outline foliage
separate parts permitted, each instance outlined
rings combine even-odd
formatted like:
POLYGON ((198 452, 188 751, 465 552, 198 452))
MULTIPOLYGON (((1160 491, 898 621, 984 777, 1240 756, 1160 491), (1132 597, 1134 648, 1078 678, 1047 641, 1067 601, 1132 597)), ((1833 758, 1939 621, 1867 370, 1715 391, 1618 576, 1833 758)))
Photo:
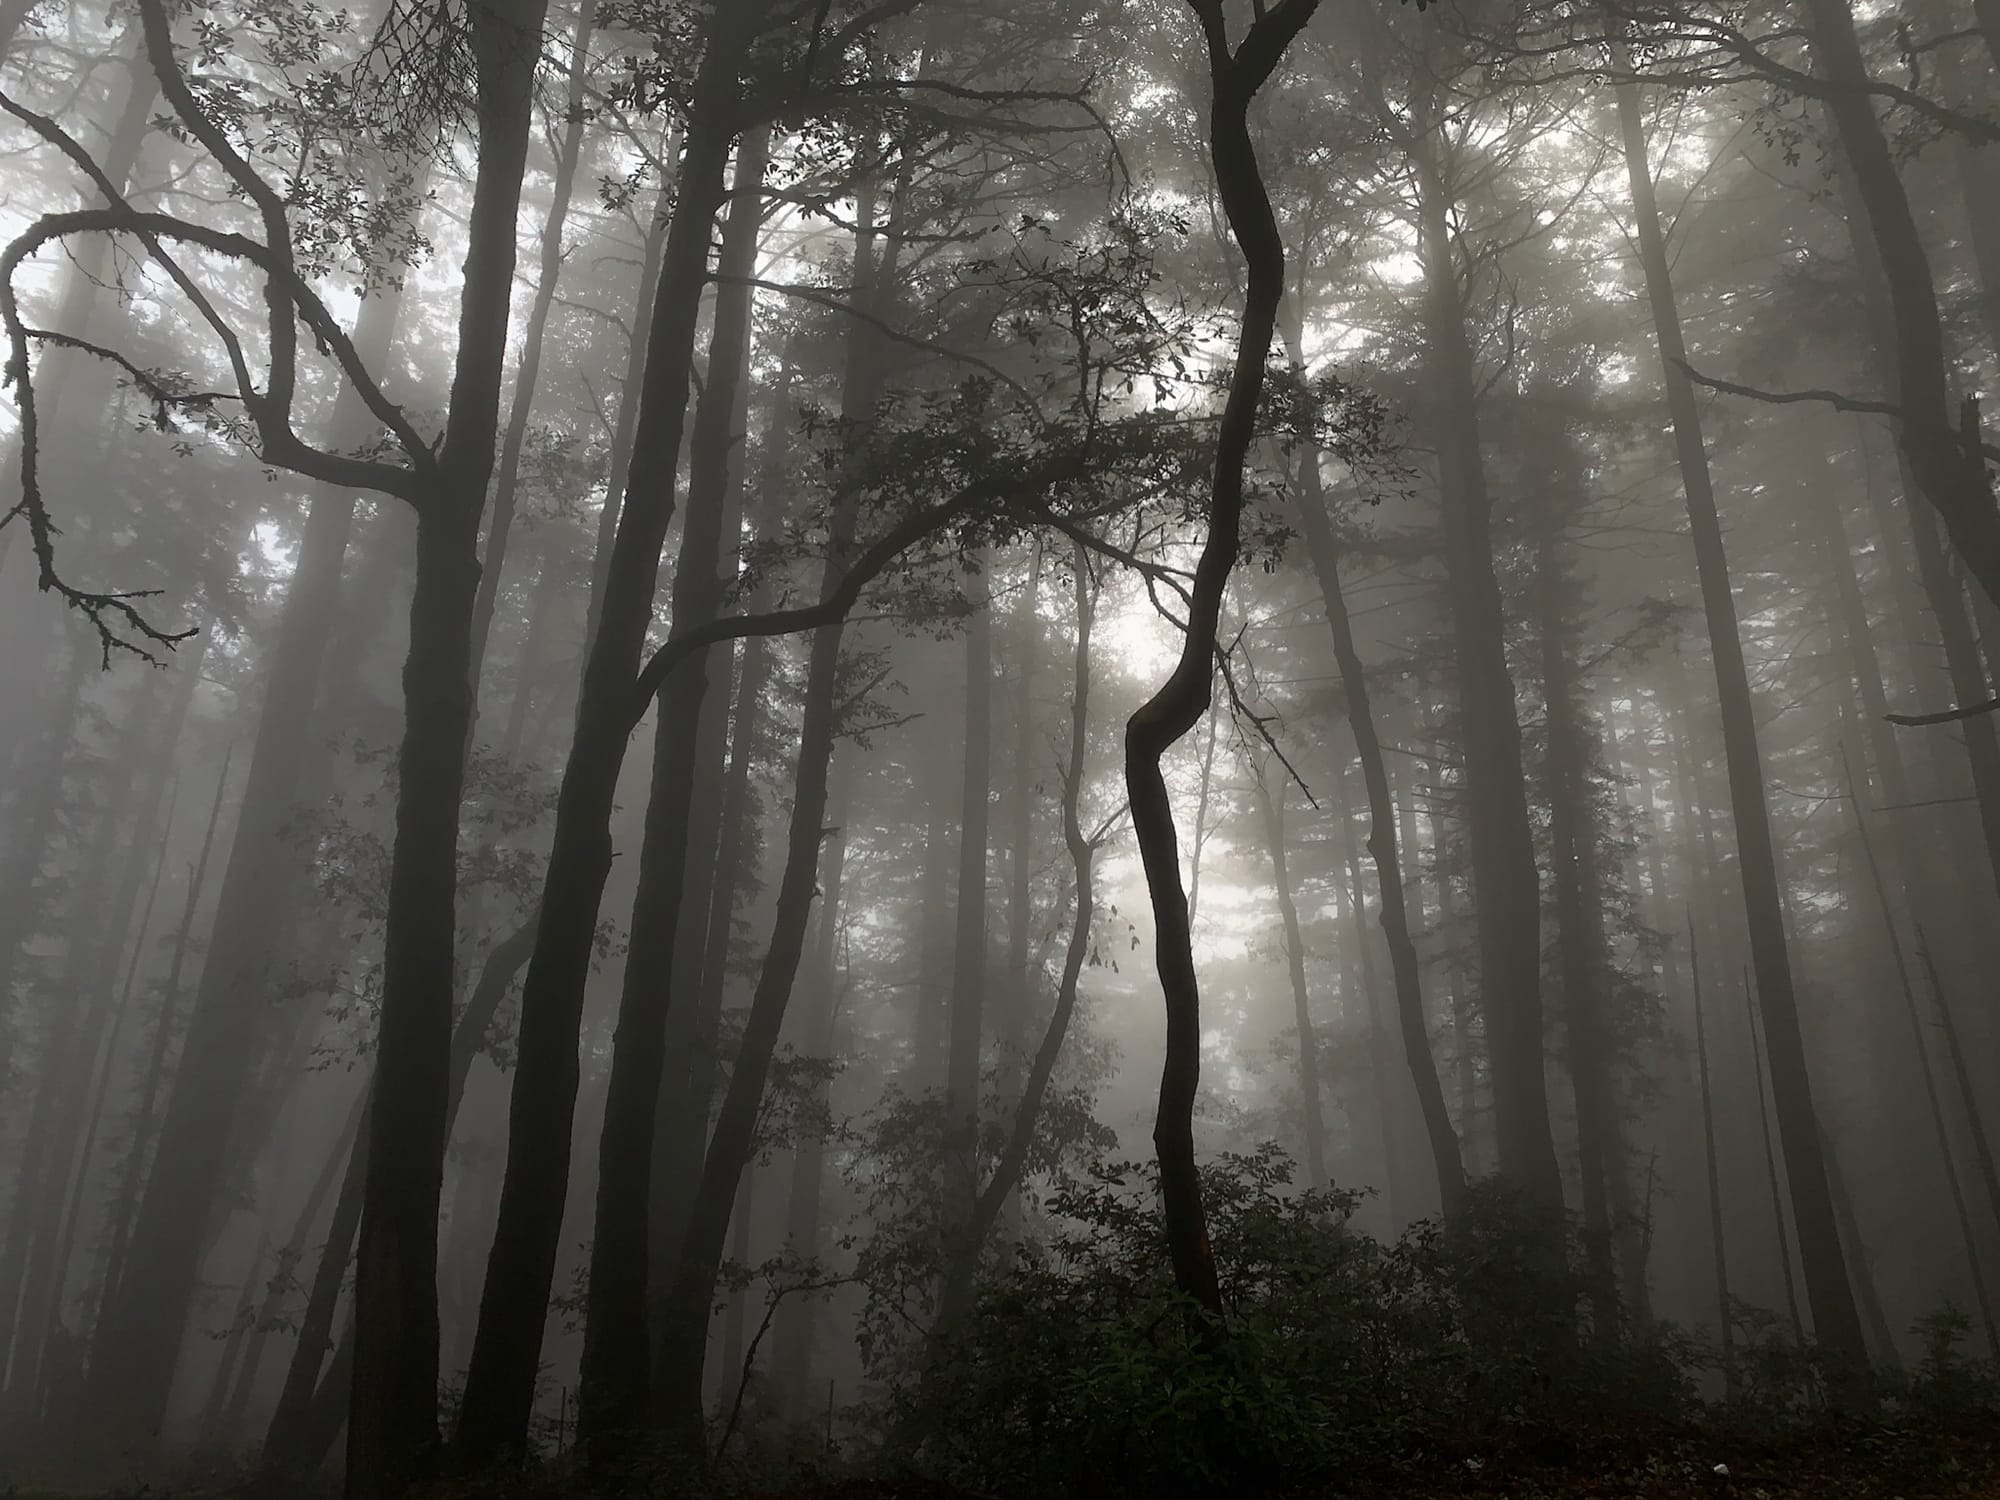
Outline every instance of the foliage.
POLYGON ((1012 1269, 987 1284, 974 1315, 942 1360, 899 1381, 893 1401, 906 1420, 925 1406, 950 1418, 929 1424, 922 1466, 948 1479, 1004 1494, 1155 1493, 1228 1482, 1233 1490, 1353 1477, 1416 1462, 1438 1446, 1531 1425, 1682 1417, 1693 1409, 1696 1350, 1670 1333, 1631 1343, 1580 1342, 1574 1332, 1586 1289, 1583 1252, 1569 1230, 1498 1187, 1480 1187, 1453 1223, 1419 1222, 1392 1244, 1379 1243, 1352 1225, 1358 1192, 1290 1190, 1291 1162, 1273 1146, 1217 1161, 1203 1175, 1229 1323, 1218 1337, 1173 1288, 1161 1250, 1163 1230, 1149 1168, 1131 1162, 1098 1167, 1051 1204, 1069 1226, 1045 1248, 1023 1246, 1012 1269))

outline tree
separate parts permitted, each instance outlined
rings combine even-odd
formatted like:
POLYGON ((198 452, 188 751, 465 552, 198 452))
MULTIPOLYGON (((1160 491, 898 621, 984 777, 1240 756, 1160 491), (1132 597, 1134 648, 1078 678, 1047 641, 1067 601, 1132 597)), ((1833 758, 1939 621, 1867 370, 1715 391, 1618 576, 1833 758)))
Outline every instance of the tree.
POLYGON ((1318 0, 1282 0, 1260 16, 1233 51, 1219 0, 1189 0, 1203 33, 1210 75, 1209 151, 1233 236, 1246 261, 1248 286, 1228 394, 1220 423, 1206 531, 1190 596, 1183 649, 1173 673, 1127 723, 1125 765, 1133 822, 1152 899, 1156 956, 1167 1013, 1167 1049, 1154 1131, 1172 1267, 1180 1290, 1211 1316, 1220 1318, 1222 1306, 1195 1162, 1192 1118, 1200 1071, 1199 989, 1173 815, 1161 766, 1165 753, 1198 723, 1211 701, 1220 609, 1241 537, 1244 476, 1284 285, 1284 248, 1262 179, 1248 121, 1250 103, 1317 8, 1318 0))

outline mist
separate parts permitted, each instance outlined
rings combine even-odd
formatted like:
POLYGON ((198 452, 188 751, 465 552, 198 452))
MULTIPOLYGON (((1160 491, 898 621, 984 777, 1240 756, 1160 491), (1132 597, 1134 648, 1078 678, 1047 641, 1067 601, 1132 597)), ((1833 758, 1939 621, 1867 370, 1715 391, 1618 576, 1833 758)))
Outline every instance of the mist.
POLYGON ((2000 375, 2000 23, 1987 0, 729 0, 0 1, 0 1483, 10 1494, 505 1495, 1589 1494, 2000 1494, 2000 1168, 2000 514, 1980 405, 2000 375))

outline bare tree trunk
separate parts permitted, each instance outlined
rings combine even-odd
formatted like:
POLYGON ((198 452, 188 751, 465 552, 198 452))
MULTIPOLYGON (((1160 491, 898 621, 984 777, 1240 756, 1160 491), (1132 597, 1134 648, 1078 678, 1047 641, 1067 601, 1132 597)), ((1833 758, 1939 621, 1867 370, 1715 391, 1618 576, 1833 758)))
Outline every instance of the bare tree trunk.
POLYGON ((960 804, 960 835, 955 908, 953 977, 947 1031, 946 1108, 946 1194, 952 1216, 967 1213, 978 1191, 984 1009, 988 966, 988 884, 992 717, 992 626, 990 601, 982 572, 967 581, 971 611, 964 638, 965 688, 965 731, 960 804))
POLYGON ((1013 784, 1010 793, 1009 877, 1006 968, 1011 994, 1003 1028, 1003 1101, 1013 1101, 1018 1070, 1016 1061, 1025 1041, 1039 987, 1030 971, 1034 813, 1037 800, 1035 781, 1036 721, 1034 693, 1043 629, 1038 613, 1043 562, 1039 541, 1032 546, 1029 572, 1015 617, 1015 662, 1013 784))
MULTIPOLYGON (((352 1319, 324 1377, 320 1373, 327 1356, 340 1294, 360 1222, 362 1186, 366 1175, 369 1131, 365 1117, 356 1130, 353 1150, 337 1150, 348 1162, 296 1336, 292 1360, 266 1433, 260 1466, 267 1477, 295 1480, 318 1466, 335 1434, 324 1427, 328 1410, 344 1417, 352 1366, 352 1319)), ((490 951, 453 1035, 446 1131, 450 1135, 473 1063, 485 1049, 488 1033, 514 980, 529 961, 537 928, 532 915, 490 951)))
POLYGON ((612 851, 610 822, 631 726, 631 704, 658 583, 662 546, 674 507, 676 471, 687 410, 690 369, 715 211, 720 205, 733 130, 718 114, 725 93, 732 96, 753 7, 724 16, 703 57, 678 191, 655 294, 627 488, 608 555, 596 628, 586 657, 572 745, 562 779, 536 943, 522 992, 518 1063, 510 1097, 507 1164, 455 1440, 460 1459, 477 1469, 523 1451, 562 1229, 579 1069, 578 1049, 583 998, 612 851))
MULTIPOLYGON (((653 1147, 678 938, 704 932, 706 924, 683 923, 683 905, 694 814, 695 791, 705 748, 719 756, 720 743, 704 746, 699 723, 705 710, 721 725, 721 701, 710 704, 710 672, 717 669, 726 695, 730 653, 722 649, 671 676, 659 697, 653 773, 601 1136, 577 1416, 579 1445, 594 1464, 623 1452, 645 1418, 650 1374, 646 1330, 653 1147)), ((671 598, 675 629, 713 620, 724 602, 723 527, 737 492, 730 482, 739 386, 747 374, 752 307, 748 286, 725 283, 718 298, 707 383, 695 423, 684 526, 671 598)), ((741 281, 754 266, 770 133, 760 129, 746 135, 736 161, 731 204, 719 263, 721 276, 741 281)), ((698 900, 695 910, 705 919, 708 903, 698 900)))
POLYGON ((1895 1369, 1900 1362, 1894 1335, 1886 1318, 1866 1247, 1848 1190, 1835 1143, 1822 1131, 1822 1139, 1836 1215, 1855 1277, 1856 1293, 1879 1364, 1886 1369, 1895 1369))
MULTIPOLYGON (((753 636, 744 643, 734 702, 726 723, 729 758, 722 786, 704 928, 700 932, 697 983, 691 1003, 670 1014, 669 1067, 657 1116, 648 1286, 669 1285, 701 1173, 720 1058, 719 1031, 737 912, 757 873, 750 774, 760 759, 759 740, 774 663, 771 642, 753 636)), ((766 429, 766 455, 757 495, 757 536, 768 540, 778 525, 775 497, 784 485, 789 445, 779 439, 792 417, 791 397, 796 377, 796 350, 788 348, 773 394, 766 429)), ((743 608, 755 614, 770 607, 772 592, 768 578, 760 576, 743 608)))
POLYGON ((1267 762, 1256 767, 1256 793, 1283 926, 1285 952, 1294 1004, 1295 1025, 1298 1035, 1298 1074, 1304 1120, 1309 1185, 1318 1191, 1329 1186, 1324 1120, 1322 1113, 1318 1072, 1318 1045, 1310 1012, 1303 937, 1286 859, 1283 808, 1284 782, 1274 799, 1268 781, 1270 768, 1267 762))
MULTIPOLYGON (((668 237, 672 226, 680 188, 679 181, 661 181, 643 243, 638 283, 630 324, 628 353, 609 455, 606 497, 599 515, 595 543, 591 555, 590 590, 586 611, 584 650, 586 661, 595 645, 604 606, 617 532, 621 522, 642 405, 654 315, 668 237)), ((681 161, 682 130, 677 116, 670 125, 661 160, 670 166, 681 161)))
POLYGON ((564 601, 570 580, 570 559, 559 554, 556 543, 545 549, 530 606, 530 616, 512 692, 502 744, 503 757, 511 763, 519 760, 537 691, 541 688, 557 611, 564 601))
POLYGON ((1846 746, 1841 747, 1848 798, 1888 936, 1933 1128, 1941 1170, 1944 1175, 1967 1259, 1968 1272, 1991 1355, 2000 1360, 2000 1336, 1984 1274, 1979 1245, 1951 1149, 1950 1133, 1931 1061, 1923 1023, 1886 886, 1856 787, 1846 746))
POLYGON ((1195 1158, 1192 1119, 1200 1068, 1199 985, 1193 959, 1189 907, 1182 885, 1173 812, 1162 768, 1164 756, 1210 708, 1220 609, 1239 548, 1245 468, 1284 285, 1285 254, 1248 127, 1249 104, 1317 8, 1318 0, 1286 0, 1257 19, 1232 54, 1220 0, 1189 0, 1203 29, 1212 89, 1208 141, 1212 166, 1233 236, 1246 261, 1248 290, 1218 440, 1205 539, 1190 595, 1183 652, 1169 679, 1127 720, 1124 773, 1156 926, 1156 959, 1167 1016, 1166 1052, 1154 1130, 1169 1258, 1179 1290, 1219 1323, 1223 1311, 1195 1158))
POLYGON ((194 924, 223 807, 233 750, 224 759, 197 860, 190 872, 184 908, 161 993, 160 1010, 134 1120, 119 1192, 116 1196, 108 1251, 96 1315, 98 1321, 126 1274, 133 1225, 155 1126, 155 1114, 166 1075, 185 963, 191 946, 194 924))
MULTIPOLYGON (((836 985, 843 882, 847 855, 853 774, 851 766, 843 764, 837 769, 829 802, 830 834, 824 857, 824 896, 820 905, 808 989, 813 1008, 806 1027, 803 1050, 807 1056, 832 1061, 836 1051, 835 1030, 840 993, 836 985)), ((795 1297, 777 1312, 771 1367, 781 1412, 794 1422, 806 1420, 818 1310, 811 1298, 795 1297)), ((794 1146, 787 1210, 787 1247, 809 1263, 821 1254, 825 1157, 825 1140, 815 1134, 794 1146)), ((823 1083, 815 1092, 822 1107, 830 1092, 823 1083)))
MULTIPOLYGON (((284 835, 309 761, 309 740, 326 648, 339 614, 341 575, 356 498, 353 491, 322 485, 314 490, 266 672, 264 698, 188 1028, 159 1130, 159 1146, 132 1224, 129 1255, 122 1255, 95 1331, 84 1407, 100 1435, 113 1449, 138 1458, 156 1443, 195 1290, 202 1237, 221 1185, 232 1132, 264 1031, 269 976, 298 859, 284 835)), ((386 292, 363 301, 354 335, 355 348, 369 368, 382 368, 400 315, 401 293, 386 292)), ((354 444, 369 430, 360 398, 344 388, 330 424, 337 444, 354 444)))
MULTIPOLYGON (((674 1273, 659 1308, 651 1414, 665 1425, 670 1441, 691 1453, 704 1454, 703 1376, 711 1302, 733 1204, 753 1147, 758 1110, 804 948, 822 850, 830 767, 839 730, 842 625, 817 628, 811 639, 785 858, 768 945, 688 1218, 674 1273)), ((908 204, 906 173, 894 193, 889 232, 879 254, 873 254, 872 207, 856 237, 856 279, 873 323, 885 322, 898 294, 895 280, 908 204)), ((871 326, 851 331, 841 408, 861 421, 873 410, 885 376, 879 339, 871 326)), ((858 519, 859 487, 846 486, 830 520, 823 600, 838 585, 840 564, 853 548, 858 519)))
POLYGON ((505 567, 516 506, 521 462, 533 413, 546 334, 554 306, 564 257, 563 242, 587 119, 586 104, 590 47, 597 0, 579 0, 571 42, 562 127, 555 156, 551 198, 541 237, 534 296, 525 325, 509 415, 502 438, 472 626, 471 673, 476 698, 505 567))
POLYGON ((1570 584, 1559 556, 1560 521, 1546 521, 1538 550, 1536 590, 1546 724, 1553 884, 1557 921, 1557 955, 1562 993, 1567 1065, 1574 1091, 1584 1240, 1590 1273, 1594 1334, 1602 1342, 1616 1339, 1619 1324, 1612 1242, 1611 1182, 1623 1169, 1612 1083, 1605 1000, 1608 960, 1604 938, 1601 883, 1597 871, 1597 824, 1590 805, 1590 732, 1579 704, 1567 595, 1570 584))
POLYGON ((1062 822, 1075 885, 1075 906, 1055 1006, 1027 1074, 1023 1091, 995 1168, 973 1202, 970 1218, 956 1234, 932 1338, 934 1347, 957 1331, 970 1309, 979 1258, 1006 1202, 1020 1187, 1042 1106, 1074 1014, 1081 971, 1088 956, 1095 911, 1094 859, 1110 824, 1090 835, 1083 830, 1080 813, 1088 740, 1090 669, 1097 586, 1081 546, 1072 559, 1077 598, 1070 741, 1062 776, 1062 822))
POLYGON ((1420 252, 1425 278, 1424 325, 1429 376, 1440 399, 1439 475, 1464 756, 1466 814, 1500 1174, 1539 1203, 1560 1207, 1562 1190, 1547 1102, 1540 952, 1539 881, 1527 797, 1516 694, 1506 656, 1503 602, 1493 559, 1492 502, 1484 469, 1473 356, 1465 326, 1464 292, 1449 216, 1453 200, 1430 123, 1420 121, 1413 131, 1410 154, 1419 194, 1420 252))
POLYGON ((1623 83, 1617 97, 1635 219, 1684 489, 1723 718, 1723 735, 1752 958, 1771 1045, 1772 1084, 1815 1330, 1821 1343, 1839 1358, 1863 1363, 1866 1351, 1831 1203, 1781 911, 1777 856, 1770 829, 1756 725, 1723 540, 1658 211, 1637 88, 1623 83))
POLYGON ((1727 1394, 1733 1399, 1738 1389, 1738 1370, 1734 1355, 1732 1307, 1728 1281, 1725 1233, 1719 1177, 1718 1156, 1702 994, 1700 962, 1693 915, 1688 916, 1689 959, 1694 1008, 1700 1099, 1704 1139, 1708 1215, 1710 1223, 1720 1346, 1727 1394))
MULTIPOLYGON (((1369 803, 1370 823, 1367 846, 1375 866, 1381 901, 1379 920, 1389 949, 1404 1057, 1413 1081, 1426 1130, 1442 1208, 1447 1217, 1457 1209, 1465 1174, 1459 1139, 1450 1118, 1429 1037, 1424 1008, 1420 962, 1409 919, 1388 774, 1366 674, 1355 640, 1339 574, 1340 555, 1328 515, 1317 445, 1305 444, 1296 509, 1322 598, 1369 803)), ((1302 364, 1302 338, 1290 336, 1294 364, 1302 364)))
POLYGON ((1919 953, 1923 962, 1938 1012, 1957 1086, 1990 1208, 1996 1221, 2000 1225, 2000 1170, 1996 1170, 1995 1159, 1947 995, 1919 925, 1918 930, 1919 953))
POLYGON ((1774 1241, 1785 1293, 1788 1313, 1798 1345, 1805 1346, 1805 1332, 1792 1269, 1792 1249, 1786 1219, 1776 1151, 1772 1136, 1769 1105, 1766 1092, 1763 1049, 1759 1038, 1757 992, 1747 970, 1743 977, 1748 1027, 1751 1043, 1753 1075, 1756 1082, 1757 1108, 1771 1204, 1774 1220, 1774 1241))
MULTIPOLYGON (((1889 144, 1876 114, 1872 84, 1857 36, 1850 0, 1801 0, 1817 68, 1831 87, 1823 106, 1833 122, 1866 217, 1867 240, 1871 241, 1891 314, 1882 330, 1889 340, 1881 347, 1891 401, 1901 413, 1895 424, 1900 447, 1918 487, 1943 522, 1956 551, 1987 596, 2000 604, 2000 510, 1993 505, 1985 464, 1973 436, 1955 424, 1950 388, 1951 370, 1927 254, 1889 144)), ((1856 240, 1863 240, 1862 225, 1855 224, 1856 240)))
MULTIPOLYGON (((835 744, 841 625, 816 630, 810 659, 785 866, 779 889, 770 945, 753 997, 712 1139, 673 1281, 661 1306, 653 1404, 674 1442, 694 1452, 703 1452, 702 1378, 711 1299, 734 1200, 753 1148, 757 1115, 802 951, 814 897, 823 839, 829 767, 835 744)), ((838 560, 852 544, 855 515, 851 498, 836 517, 830 558, 838 560)), ((830 563, 823 594, 836 583, 836 564, 830 563)))
POLYGON ((398 1496, 434 1468, 438 1446, 437 1228, 449 1127, 456 955, 459 815, 474 705, 472 624, 479 578, 477 536, 491 478, 516 250, 515 238, 545 0, 490 0, 467 19, 476 74, 479 139, 449 412, 438 464, 440 486, 418 514, 415 581, 404 675, 404 733, 400 748, 368 1157, 356 1257, 354 1375, 350 1399, 345 1487, 348 1500, 398 1496))
MULTIPOLYGON (((217 1425, 221 1434, 232 1438, 240 1432, 270 1337, 307 1255, 311 1233, 329 1196, 333 1196, 338 1185, 344 1192, 348 1175, 343 1166, 353 1159, 353 1147, 365 1123, 368 1092, 366 1088, 357 1095, 346 1122, 324 1159, 294 1220, 292 1231, 276 1257, 267 1291, 254 1319, 251 1347, 225 1401, 217 1407, 217 1425)), ((343 1267, 347 1260, 345 1244, 337 1260, 343 1267)), ((347 1239, 350 1245, 353 1226, 351 1221, 347 1239)))

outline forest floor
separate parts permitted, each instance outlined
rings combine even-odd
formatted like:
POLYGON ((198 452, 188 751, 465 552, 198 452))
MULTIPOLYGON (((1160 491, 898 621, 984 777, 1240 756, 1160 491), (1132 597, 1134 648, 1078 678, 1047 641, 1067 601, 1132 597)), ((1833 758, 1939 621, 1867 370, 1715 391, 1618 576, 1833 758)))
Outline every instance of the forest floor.
MULTIPOLYGON (((1988 1418, 1945 1428, 1836 1428, 1769 1441, 1702 1430, 1606 1433, 1550 1430, 1437 1458, 1390 1481, 1280 1491, 1280 1500, 1653 1500, 2000 1500, 2000 1421, 1988 1418)), ((850 1477, 756 1492, 753 1500, 986 1500, 980 1493, 927 1480, 850 1477)), ((68 1490, 0 1489, 1 1500, 217 1500, 270 1499, 270 1492, 214 1484, 179 1487, 169 1484, 100 1495, 68 1490)), ((449 1483, 432 1492, 432 1500, 577 1500, 581 1493, 558 1481, 506 1485, 449 1483)), ((1224 1484, 1207 1494, 1248 1496, 1252 1490, 1224 1484)))
MULTIPOLYGON (((1989 1420, 1941 1430, 1878 1429, 1829 1431, 1772 1443, 1695 1431, 1656 1434, 1551 1432, 1445 1458, 1390 1483, 1293 1491, 1284 1500, 1621 1500, 1944 1500, 1947 1496, 2000 1500, 2000 1424, 1989 1420)), ((977 1494, 923 1481, 851 1480, 766 1492, 756 1500, 981 1500, 977 1494)))

